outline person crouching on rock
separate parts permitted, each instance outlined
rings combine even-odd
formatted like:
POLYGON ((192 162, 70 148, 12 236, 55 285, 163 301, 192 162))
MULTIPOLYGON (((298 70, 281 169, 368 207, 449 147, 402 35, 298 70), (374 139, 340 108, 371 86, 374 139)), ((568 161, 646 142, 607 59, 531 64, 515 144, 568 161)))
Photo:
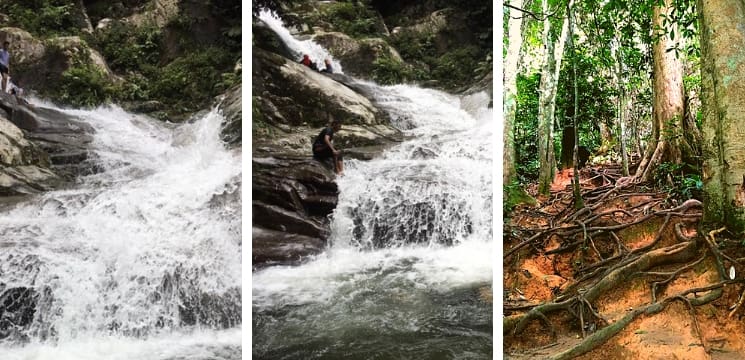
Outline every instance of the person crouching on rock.
POLYGON ((322 162, 328 159, 333 159, 336 174, 340 176, 343 172, 343 165, 342 152, 334 148, 333 143, 333 137, 335 133, 341 130, 341 122, 337 120, 333 120, 329 127, 324 128, 319 134, 315 140, 312 147, 313 155, 314 159, 322 162))
POLYGON ((300 62, 302 64, 314 70, 318 71, 317 67, 313 61, 309 58, 309 55, 305 54, 300 62))

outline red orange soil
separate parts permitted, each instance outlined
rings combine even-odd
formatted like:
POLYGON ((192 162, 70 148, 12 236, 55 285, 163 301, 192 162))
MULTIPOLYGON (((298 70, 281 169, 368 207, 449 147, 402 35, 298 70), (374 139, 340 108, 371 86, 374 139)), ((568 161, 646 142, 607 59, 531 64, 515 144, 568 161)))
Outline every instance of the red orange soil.
MULTIPOLYGON (((541 205, 535 208, 523 207, 514 211, 506 225, 504 269, 505 307, 504 354, 507 359, 548 359, 583 343, 581 321, 585 326, 585 338, 605 330, 637 309, 643 309, 653 304, 651 285, 674 275, 669 283, 658 286, 655 295, 658 302, 689 290, 723 283, 712 251, 708 251, 702 236, 696 234, 701 206, 684 207, 685 214, 658 215, 679 205, 665 199, 665 195, 635 185, 621 190, 607 184, 619 178, 603 169, 583 172, 583 179, 598 177, 603 181, 594 183, 583 181, 583 196, 603 200, 587 204, 593 211, 577 216, 571 209, 571 172, 560 173, 552 188, 552 197, 539 200, 541 205), (698 239, 696 250, 680 262, 672 261, 647 268, 617 282, 593 301, 591 310, 578 300, 571 307, 545 311, 544 318, 535 317, 522 329, 516 332, 515 324, 537 305, 581 299, 581 294, 604 280, 610 271, 619 269, 624 258, 629 262, 656 249, 674 249, 685 239, 698 239), (608 270, 592 273, 593 266, 607 264, 608 270), (674 234, 676 223, 681 231, 683 238, 674 234), (608 191, 616 191, 603 199, 603 194, 608 191), (579 229, 578 223, 583 223, 585 231, 579 229), (596 176, 601 171, 608 176, 596 176)), ((670 301, 662 310, 652 314, 642 313, 617 333, 588 352, 574 357, 578 359, 745 359, 745 304, 730 319, 729 315, 745 285, 737 282, 725 285, 721 297, 702 305, 689 307, 684 301, 670 301)), ((725 241, 718 237, 719 247, 728 258, 723 261, 727 268, 734 263, 738 277, 745 275, 745 267, 734 261, 740 257, 745 265, 745 249, 735 241, 725 241)), ((709 291, 685 295, 689 298, 707 295, 709 291)))

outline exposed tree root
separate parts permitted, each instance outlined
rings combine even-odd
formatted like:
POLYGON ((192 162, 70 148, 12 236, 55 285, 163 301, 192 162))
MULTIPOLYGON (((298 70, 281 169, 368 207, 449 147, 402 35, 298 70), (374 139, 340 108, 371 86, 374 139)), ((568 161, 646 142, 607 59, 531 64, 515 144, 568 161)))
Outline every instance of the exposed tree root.
MULTIPOLYGON (((547 226, 517 226, 524 240, 504 252, 504 264, 511 264, 513 273, 517 274, 521 260, 532 256, 551 257, 555 275, 566 278, 566 263, 562 274, 556 267, 559 256, 565 262, 572 258, 576 263, 570 281, 546 302, 525 304, 525 300, 506 300, 504 310, 508 316, 504 319, 503 332, 507 338, 519 338, 535 320, 551 333, 552 347, 556 340, 556 321, 575 320, 583 341, 548 358, 553 359, 569 359, 586 353, 603 344, 638 318, 660 313, 676 300, 683 303, 691 317, 693 332, 706 352, 710 349, 702 334, 695 308, 722 297, 724 285, 745 282, 739 279, 730 279, 725 272, 725 260, 735 264, 737 261, 721 253, 714 238, 722 229, 711 232, 705 236, 697 235, 695 229, 701 218, 701 202, 691 199, 671 208, 663 208, 664 194, 650 192, 631 182, 625 182, 616 187, 620 178, 611 173, 596 173, 590 181, 598 181, 598 187, 584 189, 585 208, 575 210, 571 208, 571 195, 568 190, 559 192, 541 209, 542 215, 554 214, 552 218, 546 220, 547 226), (635 308, 619 318, 611 320, 599 311, 598 302, 631 280, 643 278, 649 283, 649 302, 635 308), (712 284, 680 291, 674 294, 665 294, 667 287, 682 275, 708 263, 716 267, 717 279, 712 284), (645 243, 630 246, 625 237, 631 227, 638 227, 643 229, 656 228, 645 243), (673 230, 674 236, 665 236, 673 230)), ((730 317, 737 313, 745 301, 745 286, 738 300, 731 308, 730 317)))

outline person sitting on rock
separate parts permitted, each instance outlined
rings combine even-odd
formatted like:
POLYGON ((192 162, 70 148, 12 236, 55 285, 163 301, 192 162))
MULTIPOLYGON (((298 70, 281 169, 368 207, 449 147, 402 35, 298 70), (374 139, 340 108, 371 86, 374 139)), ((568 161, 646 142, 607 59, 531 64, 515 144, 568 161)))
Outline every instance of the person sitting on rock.
POLYGON ((0 74, 2 77, 2 84, 1 86, 2 92, 6 92, 7 85, 9 73, 9 63, 10 55, 8 51, 9 43, 8 41, 5 41, 0 51, 0 74))
POLYGON ((321 70, 321 72, 328 73, 333 73, 333 69, 331 61, 327 58, 326 60, 325 58, 325 69, 321 70))
POLYGON ((300 62, 302 64, 314 70, 318 71, 316 64, 309 58, 309 55, 305 54, 304 53, 303 58, 300 62))
POLYGON ((328 159, 333 159, 335 171, 337 175, 341 175, 343 172, 343 165, 342 152, 334 148, 333 143, 333 139, 334 133, 341 130, 341 122, 337 120, 333 120, 330 125, 330 126, 323 129, 316 138, 312 146, 313 158, 322 162, 328 159))

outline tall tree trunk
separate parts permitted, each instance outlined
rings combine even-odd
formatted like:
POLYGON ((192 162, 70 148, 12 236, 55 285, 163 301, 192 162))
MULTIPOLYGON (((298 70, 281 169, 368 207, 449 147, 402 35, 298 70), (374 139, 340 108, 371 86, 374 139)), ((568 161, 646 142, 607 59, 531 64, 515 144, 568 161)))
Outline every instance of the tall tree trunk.
POLYGON ((584 203, 581 195, 580 180, 578 167, 579 165, 578 154, 579 142, 577 120, 579 111, 578 106, 578 91, 577 80, 576 61, 575 57, 576 53, 574 48, 573 33, 574 29, 573 24, 573 2, 569 1, 567 5, 568 35, 568 40, 570 45, 573 76, 574 102, 572 121, 574 133, 573 160, 573 185, 574 209, 580 209, 584 207, 584 203))
MULTIPOLYGON (((551 36, 551 27, 550 16, 544 20, 543 39, 545 49, 539 93, 538 136, 538 147, 540 167, 539 172, 539 195, 549 195, 551 184, 554 178, 556 169, 556 161, 554 152, 553 133, 555 114, 555 104, 558 80, 564 48, 568 32, 568 18, 564 19, 561 33, 555 45, 551 36)), ((549 14, 548 0, 543 0, 543 14, 549 14)))
POLYGON ((639 166, 635 175, 639 180, 644 181, 650 180, 654 169, 662 162, 682 163, 681 146, 685 140, 681 138, 683 127, 683 84, 682 80, 683 68, 681 62, 676 56, 675 51, 666 51, 674 46, 674 42, 669 35, 671 31, 677 40, 680 36, 677 27, 673 24, 671 29, 666 28, 663 22, 663 16, 669 17, 672 9, 672 0, 664 0, 664 6, 655 6, 652 22, 654 31, 660 32, 660 36, 653 46, 654 75, 653 80, 654 97, 653 104, 653 130, 647 151, 639 166))
MULTIPOLYGON (((517 88, 516 79, 519 67, 520 51, 522 43, 522 37, 521 30, 523 14, 513 14, 515 11, 510 10, 508 20, 508 38, 509 44, 507 49, 507 53, 504 65, 504 104, 503 108, 504 116, 504 125, 503 142, 504 146, 503 165, 503 185, 510 185, 516 178, 516 158, 514 138, 514 128, 517 106, 517 88)), ((526 2, 525 0, 514 0, 506 2, 521 9, 526 2)))
POLYGON ((741 30, 745 25, 745 4, 741 1, 719 0, 699 0, 698 5, 701 31, 702 90, 701 94, 703 121, 703 146, 704 220, 708 223, 725 224, 730 230, 738 232, 745 230, 745 148, 743 144, 745 137, 745 69, 745 48, 734 44, 745 44, 745 38, 741 30))
POLYGON ((619 135, 618 133, 622 163, 623 176, 629 176, 628 156, 626 146, 626 134, 624 114, 626 93, 625 88, 625 82, 623 78, 623 59, 620 51, 621 47, 620 40, 615 36, 611 48, 611 52, 616 61, 616 81, 619 91, 617 113, 619 135))

